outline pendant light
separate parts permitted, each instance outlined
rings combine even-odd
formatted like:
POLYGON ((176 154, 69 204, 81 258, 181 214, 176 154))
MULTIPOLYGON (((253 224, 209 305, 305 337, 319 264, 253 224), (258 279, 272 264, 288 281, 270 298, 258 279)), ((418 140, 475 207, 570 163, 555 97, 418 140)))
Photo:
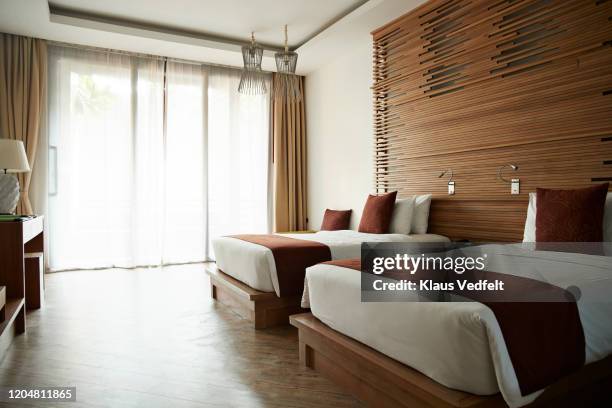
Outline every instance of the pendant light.
POLYGON ((284 44, 284 51, 275 53, 275 58, 277 70, 274 81, 274 99, 286 99, 289 101, 299 101, 301 98, 301 94, 299 86, 299 79, 295 73, 296 69, 298 54, 293 51, 289 51, 288 44, 287 25, 284 25, 284 32, 285 39, 284 44))
POLYGON ((243 68, 239 85, 238 90, 240 94, 256 95, 265 94, 267 91, 265 83, 265 75, 262 71, 261 67, 263 52, 263 48, 255 42, 254 32, 251 32, 251 43, 241 47, 244 67, 243 68))

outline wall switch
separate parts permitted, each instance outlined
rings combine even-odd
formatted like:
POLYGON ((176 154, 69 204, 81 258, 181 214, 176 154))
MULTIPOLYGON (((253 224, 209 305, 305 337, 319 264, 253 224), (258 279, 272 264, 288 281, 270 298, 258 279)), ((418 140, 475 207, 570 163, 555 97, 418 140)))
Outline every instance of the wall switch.
POLYGON ((511 194, 514 195, 520 194, 520 179, 511 179, 511 194))
POLYGON ((448 195, 454 195, 455 193, 455 182, 453 181, 449 181, 448 184, 448 195))

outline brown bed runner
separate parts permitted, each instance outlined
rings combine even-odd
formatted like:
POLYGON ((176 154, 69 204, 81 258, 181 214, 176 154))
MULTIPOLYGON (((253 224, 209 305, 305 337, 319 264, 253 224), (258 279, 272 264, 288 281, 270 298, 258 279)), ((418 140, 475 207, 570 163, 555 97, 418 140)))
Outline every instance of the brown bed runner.
POLYGON ((331 253, 330 249, 327 245, 317 242, 292 238, 280 235, 266 234, 246 234, 242 235, 234 235, 230 237, 260 245, 270 249, 274 257, 279 287, 279 296, 286 296, 301 295, 303 291, 304 285, 305 269, 314 265, 331 259, 331 253))
MULTIPOLYGON (((467 279, 471 281, 486 279, 490 281, 500 279, 504 281, 505 291, 515 292, 515 299, 519 298, 526 288, 542 293, 547 299, 565 299, 566 301, 528 302, 520 302, 488 301, 480 298, 478 292, 473 292, 454 290, 453 293, 483 303, 492 310, 501 329, 522 395, 526 395, 546 387, 582 367, 585 362, 585 339, 577 305, 574 301, 567 301, 574 297, 563 289, 542 281, 495 272, 480 271, 458 275, 456 279, 467 279)), ((361 259, 344 259, 324 263, 361 271, 361 259)), ((402 274, 402 279, 418 280, 417 274, 413 275, 402 274)), ((512 294, 506 293, 507 298, 512 298, 512 294)))
POLYGON ((326 264, 342 267, 353 269, 359 271, 361 271, 361 259, 359 258, 356 258, 352 259, 347 259, 328 261, 322 263, 326 264))

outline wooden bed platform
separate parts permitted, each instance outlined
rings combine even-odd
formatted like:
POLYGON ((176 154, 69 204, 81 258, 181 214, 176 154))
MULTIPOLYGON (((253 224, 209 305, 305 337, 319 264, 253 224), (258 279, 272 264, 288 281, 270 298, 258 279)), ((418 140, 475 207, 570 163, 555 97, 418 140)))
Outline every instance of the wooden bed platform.
MULTIPOLYGON (((501 395, 487 396, 479 396, 445 387, 417 371, 375 350, 328 327, 310 313, 290 316, 291 324, 299 330, 299 357, 302 364, 317 371, 334 382, 346 388, 356 396, 371 406, 380 407, 402 407, 417 408, 426 407, 471 408, 508 407, 501 395)), ((612 356, 598 362, 584 367, 581 371, 562 380, 548 388, 530 407, 612 406, 608 405, 612 399, 612 356)))
POLYGON ((289 315, 304 312, 308 310, 300 307, 301 296, 287 297, 279 297, 273 292, 262 292, 254 289, 224 273, 215 266, 207 266, 206 270, 210 277, 212 298, 228 306, 236 313, 252 322, 255 329, 260 329, 289 324, 289 315))

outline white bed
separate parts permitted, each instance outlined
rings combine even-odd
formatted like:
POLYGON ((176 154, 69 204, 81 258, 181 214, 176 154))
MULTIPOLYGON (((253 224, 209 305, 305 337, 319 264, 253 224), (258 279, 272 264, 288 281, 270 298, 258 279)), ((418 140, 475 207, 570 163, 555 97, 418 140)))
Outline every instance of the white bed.
MULTIPOLYGON (((265 292, 275 292, 279 296, 279 288, 274 259, 271 250, 263 246, 231 237, 219 237, 212 240, 217 267, 225 273, 257 290, 265 292)), ((320 231, 315 233, 295 234, 280 234, 293 238, 319 242, 329 246, 333 260, 360 257, 361 242, 449 242, 448 237, 432 234, 376 234, 362 233, 351 230, 341 230, 339 231, 320 231)))
MULTIPOLYGON (((332 265, 320 264, 307 269, 304 299, 315 317, 332 328, 373 348, 384 354, 416 369, 445 386, 480 395, 490 395, 500 391, 510 407, 522 406, 534 400, 542 391, 522 397, 499 325, 491 309, 478 302, 439 303, 396 302, 392 303, 361 303, 360 272, 332 265)), ((576 277, 580 275, 580 286, 583 295, 578 305, 586 342, 586 364, 601 359, 612 353, 612 300, 605 302, 590 301, 612 293, 612 257, 567 253, 534 251, 521 244, 509 245, 488 245, 469 249, 477 254, 488 253, 487 270, 520 275, 525 273, 515 273, 518 264, 531 275, 564 288, 576 283, 576 277)))

